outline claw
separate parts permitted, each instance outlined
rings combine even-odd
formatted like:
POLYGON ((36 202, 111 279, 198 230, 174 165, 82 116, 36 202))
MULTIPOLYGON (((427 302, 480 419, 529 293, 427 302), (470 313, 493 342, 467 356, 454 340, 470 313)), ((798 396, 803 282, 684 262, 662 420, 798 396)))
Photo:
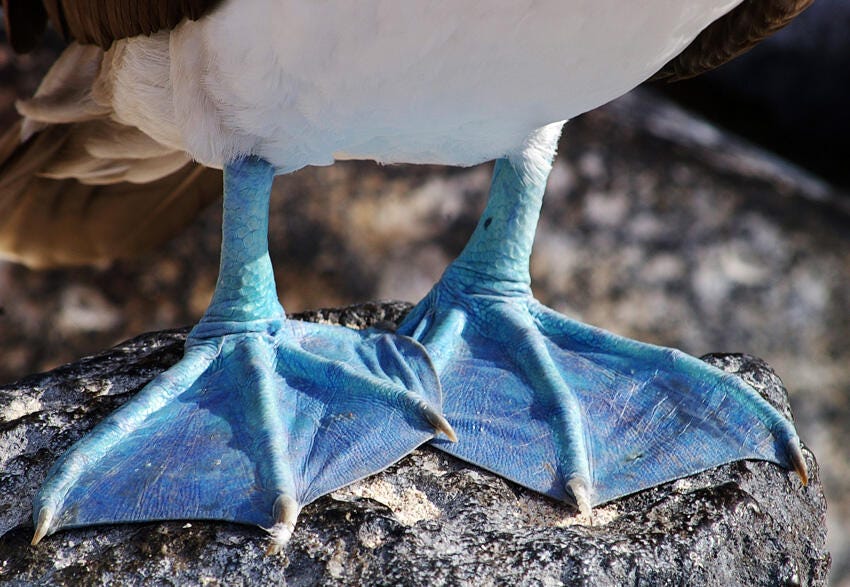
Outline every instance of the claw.
POLYGON ((252 524, 268 529, 271 539, 268 554, 278 553, 290 539, 302 506, 329 492, 386 468, 434 436, 434 427, 454 439, 455 433, 442 416, 428 413, 442 410, 442 394, 436 371, 424 347, 408 337, 288 320, 279 302, 267 248, 268 200, 275 171, 272 164, 252 156, 225 165, 221 268, 210 308, 187 338, 185 358, 147 384, 143 390, 72 447, 51 472, 35 500, 36 530, 33 544, 62 527, 172 519, 212 519, 252 524))
POLYGON ((592 508, 590 500, 590 492, 587 480, 579 476, 574 476, 566 485, 567 493, 572 495, 580 514, 590 519, 592 524, 592 508))
POLYGON ((788 446, 789 457, 793 468, 800 478, 803 486, 808 486, 808 475, 807 466, 798 441, 797 439, 789 439, 788 446))
POLYGON ((434 427, 437 432, 441 432, 452 442, 457 442, 457 436, 454 430, 445 417, 428 406, 423 408, 424 415, 427 419, 434 427))
POLYGON ((31 545, 35 546, 49 533, 52 522, 53 521, 54 513, 53 509, 48 507, 42 507, 39 511, 37 523, 34 535, 31 542, 31 545))
POLYGON ((279 554, 289 541, 294 530, 298 515, 301 509, 298 503, 291 496, 281 494, 276 500, 274 504, 274 518, 276 522, 268 531, 272 540, 266 550, 266 555, 274 555, 279 554))

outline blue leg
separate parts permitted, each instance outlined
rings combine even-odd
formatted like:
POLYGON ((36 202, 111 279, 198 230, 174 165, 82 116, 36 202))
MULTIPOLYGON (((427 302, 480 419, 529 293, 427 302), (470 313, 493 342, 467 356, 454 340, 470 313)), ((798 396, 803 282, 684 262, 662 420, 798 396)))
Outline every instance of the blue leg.
MULTIPOLYGON (((572 320, 545 307, 532 298, 528 263, 549 167, 541 168, 525 155, 496 162, 489 203, 468 245, 425 299, 407 317, 398 332, 412 336, 427 347, 443 385, 445 414, 459 436, 456 445, 436 440, 436 447, 553 498, 570 501, 588 514, 590 507, 658 484, 739 459, 764 459, 796 470, 805 483, 806 471, 794 427, 742 381, 679 351, 636 342, 572 320)), ((553 137, 547 149, 551 161, 555 141, 553 137)))
POLYGON ((32 543, 63 527, 120 522, 173 519, 218 519, 254 524, 270 529, 273 553, 287 541, 302 506, 335 489, 383 469, 435 435, 435 429, 455 437, 441 413, 440 387, 429 358, 420 344, 405 337, 288 320, 278 301, 267 247, 268 201, 274 172, 267 162, 246 158, 225 168, 223 239, 220 274, 210 308, 188 337, 184 359, 152 381, 134 398, 82 439, 52 468, 34 503, 36 533, 32 543))

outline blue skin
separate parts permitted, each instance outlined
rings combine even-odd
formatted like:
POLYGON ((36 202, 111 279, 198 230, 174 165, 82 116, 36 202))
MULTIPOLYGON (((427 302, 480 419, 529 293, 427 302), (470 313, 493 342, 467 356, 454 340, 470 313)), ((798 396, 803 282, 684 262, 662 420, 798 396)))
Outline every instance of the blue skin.
POLYGON ((445 415, 458 434, 458 443, 432 441, 436 447, 553 498, 570 501, 584 511, 615 498, 735 460, 761 458, 796 470, 805 483, 807 474, 794 427, 744 382, 680 351, 639 343, 569 319, 535 301, 530 290, 529 258, 546 183, 519 172, 508 159, 496 162, 488 205, 469 243, 428 295, 410 313, 397 331, 425 344, 443 385, 445 415))
POLYGON ((35 542, 60 528, 103 523, 174 519, 221 519, 273 528, 272 552, 285 542, 302 506, 331 491, 383 469, 433 437, 437 428, 453 438, 453 432, 441 415, 441 387, 423 346, 406 337, 289 320, 278 301, 267 245, 268 201, 274 173, 269 163, 249 157, 225 168, 223 236, 220 275, 209 309, 187 338, 184 359, 149 383, 136 397, 115 412, 72 447, 53 467, 34 502, 35 542))
POLYGON ((805 466, 793 426, 740 380, 681 352, 639 343, 572 321, 539 304, 531 295, 528 262, 546 181, 519 173, 507 159, 496 163, 490 201, 467 247, 425 299, 404 320, 397 336, 287 320, 278 302, 267 247, 268 201, 274 169, 262 160, 248 158, 226 166, 221 271, 211 306, 187 339, 185 357, 82 439, 52 468, 34 503, 35 542, 60 528, 101 523, 172 519, 222 519, 259 525, 273 530, 272 553, 287 541, 301 506, 332 490, 384 468, 441 431, 453 440, 455 426, 460 441, 435 440, 437 447, 554 498, 574 501, 583 510, 635 491, 737 459, 765 459, 796 470, 805 482, 805 466), (442 404, 451 426, 442 418, 440 382, 446 394, 442 404))

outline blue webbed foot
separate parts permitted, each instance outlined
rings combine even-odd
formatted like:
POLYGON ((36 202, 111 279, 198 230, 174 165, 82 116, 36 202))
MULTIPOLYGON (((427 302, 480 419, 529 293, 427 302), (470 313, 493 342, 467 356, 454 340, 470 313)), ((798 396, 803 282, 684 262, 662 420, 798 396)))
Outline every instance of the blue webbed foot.
POLYGON ((258 525, 271 531, 271 553, 287 542, 302 506, 331 491, 389 466, 440 431, 454 439, 454 433, 442 415, 440 388, 434 369, 422 345, 398 335, 289 320, 277 300, 265 239, 267 202, 272 176, 269 166, 258 160, 246 160, 225 169, 225 213, 221 271, 211 306, 187 339, 185 358, 153 380, 138 394, 77 443, 53 466, 34 503, 36 531, 33 543, 63 527, 122 522, 179 519, 218 519, 258 525))
POLYGON ((444 413, 458 435, 457 444, 434 440, 434 446, 553 498, 570 501, 587 514, 591 506, 738 459, 765 459, 806 473, 794 427, 741 380, 680 351, 639 343, 569 319, 528 297, 454 292, 443 283, 409 316, 403 327, 427 346, 444 388, 444 413))
MULTIPOLYGON (((443 386, 445 415, 459 436, 456 445, 434 440, 436 447, 556 499, 571 501, 587 514, 591 507, 652 486, 739 459, 765 459, 796 470, 806 482, 805 466, 795 428, 743 381, 676 350, 639 343, 566 318, 536 301, 531 294, 528 262, 547 173, 541 172, 538 153, 536 166, 521 154, 517 160, 501 160, 496 163, 489 204, 466 248, 426 298, 408 315, 399 330, 426 345, 443 386)), ((553 154, 555 140, 544 131, 534 143, 538 146, 548 140, 553 154)))
POLYGON ((442 422, 438 382, 420 345, 401 337, 283 319, 250 324, 257 330, 204 337, 192 333, 183 360, 148 384, 143 391, 104 421, 54 466, 35 503, 39 538, 61 527, 130 521, 174 519, 221 519, 257 525, 272 530, 276 545, 287 541, 301 507, 326 493, 385 468, 433 436, 436 429, 451 430, 442 422))

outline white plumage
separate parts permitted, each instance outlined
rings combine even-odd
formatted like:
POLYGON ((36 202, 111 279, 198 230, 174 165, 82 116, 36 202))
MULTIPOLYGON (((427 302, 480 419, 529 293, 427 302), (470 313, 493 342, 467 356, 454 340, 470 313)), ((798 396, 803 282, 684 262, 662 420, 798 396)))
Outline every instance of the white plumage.
POLYGON ((202 163, 217 167, 238 154, 254 154, 269 160, 282 174, 308 165, 328 165, 336 159, 372 159, 386 163, 431 163, 472 165, 517 151, 534 129, 574 116, 609 101, 639 84, 679 52, 705 27, 741 0, 645 0, 449 0, 441 1, 381 0, 227 0, 218 10, 197 22, 185 22, 172 32, 118 41, 107 55, 100 81, 107 86, 117 121, 137 127, 166 146, 183 150, 202 163))

